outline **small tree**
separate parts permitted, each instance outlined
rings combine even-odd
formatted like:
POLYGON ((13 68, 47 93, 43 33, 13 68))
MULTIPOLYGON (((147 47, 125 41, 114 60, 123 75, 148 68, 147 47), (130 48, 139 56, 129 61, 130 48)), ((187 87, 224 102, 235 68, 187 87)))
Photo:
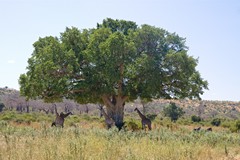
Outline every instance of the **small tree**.
POLYGON ((221 123, 221 119, 217 118, 214 118, 211 122, 212 125, 215 126, 219 126, 221 123))
POLYGON ((170 103, 169 105, 164 108, 163 112, 164 116, 170 117, 172 122, 173 120, 174 122, 184 114, 184 113, 183 109, 175 105, 177 104, 173 103, 170 103))
POLYGON ((191 116, 192 123, 193 122, 200 122, 201 120, 200 116, 193 115, 194 116, 191 116))
POLYGON ((0 103, 0 112, 2 112, 4 107, 6 106, 2 103, 0 103))

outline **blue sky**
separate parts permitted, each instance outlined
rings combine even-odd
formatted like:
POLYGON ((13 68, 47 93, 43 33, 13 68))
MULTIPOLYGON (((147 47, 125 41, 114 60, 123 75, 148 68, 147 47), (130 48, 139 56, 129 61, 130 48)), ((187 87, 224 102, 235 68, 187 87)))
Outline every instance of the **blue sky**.
POLYGON ((143 24, 147 24, 163 28, 171 32, 175 32, 180 36, 186 38, 186 43, 189 48, 188 54, 200 60, 197 69, 201 74, 204 79, 208 80, 209 84, 209 89, 201 97, 206 100, 221 100, 240 101, 240 68, 238 64, 240 57, 240 1, 238 0, 114 0, 37 0, 0 0, 0 87, 6 87, 19 89, 18 80, 20 74, 26 72, 27 61, 30 57, 33 50, 32 44, 40 37, 51 36, 59 36, 61 32, 64 32, 65 28, 73 26, 80 29, 96 27, 96 23, 101 23, 103 19, 108 18, 130 20, 135 22, 139 25, 143 24))

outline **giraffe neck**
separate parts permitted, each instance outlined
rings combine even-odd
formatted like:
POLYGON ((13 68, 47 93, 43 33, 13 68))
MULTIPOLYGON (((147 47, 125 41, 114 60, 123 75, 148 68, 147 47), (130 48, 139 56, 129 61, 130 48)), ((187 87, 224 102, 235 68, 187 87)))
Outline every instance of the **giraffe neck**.
POLYGON ((137 108, 137 111, 141 119, 145 119, 146 118, 137 108))

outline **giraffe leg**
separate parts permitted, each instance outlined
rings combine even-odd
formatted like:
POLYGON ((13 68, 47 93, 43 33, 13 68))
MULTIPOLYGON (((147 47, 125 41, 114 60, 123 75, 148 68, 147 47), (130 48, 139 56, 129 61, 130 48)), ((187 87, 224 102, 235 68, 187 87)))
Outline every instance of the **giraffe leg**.
POLYGON ((151 124, 148 124, 148 129, 151 130, 152 128, 151 129, 151 124))
POLYGON ((54 127, 52 126, 56 126, 56 123, 54 121, 51 126, 54 127))

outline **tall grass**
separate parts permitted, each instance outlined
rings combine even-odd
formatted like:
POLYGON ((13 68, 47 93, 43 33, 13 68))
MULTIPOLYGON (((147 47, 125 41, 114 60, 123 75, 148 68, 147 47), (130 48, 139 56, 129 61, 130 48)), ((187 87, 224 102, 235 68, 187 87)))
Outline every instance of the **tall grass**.
POLYGON ((4 160, 8 159, 13 160, 30 160, 34 159, 39 160, 76 160, 86 160, 90 159, 95 160, 115 159, 120 160, 148 160, 157 159, 169 160, 216 159, 240 159, 240 135, 235 133, 221 132, 190 132, 189 130, 182 128, 172 131, 166 127, 159 127, 149 132, 141 131, 137 131, 133 132, 129 131, 119 131, 115 128, 108 130, 104 129, 100 125, 96 127, 84 127, 80 126, 60 128, 51 128, 48 123, 41 123, 38 129, 28 126, 23 127, 11 125, 4 121, 0 121, 0 160, 4 160))

